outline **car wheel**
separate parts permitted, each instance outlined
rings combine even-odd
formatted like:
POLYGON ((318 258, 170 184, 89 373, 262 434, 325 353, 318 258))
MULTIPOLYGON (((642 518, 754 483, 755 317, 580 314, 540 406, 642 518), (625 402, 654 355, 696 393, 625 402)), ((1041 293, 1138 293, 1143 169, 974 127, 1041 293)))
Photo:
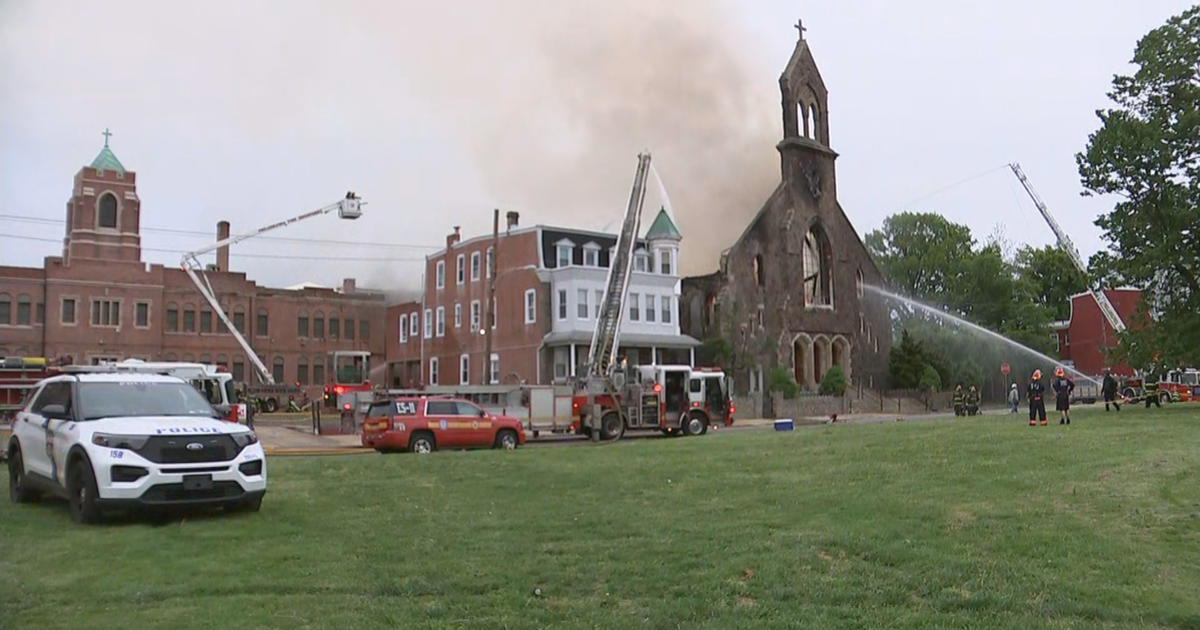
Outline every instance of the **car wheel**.
POLYGON ((515 450, 518 445, 518 436, 516 432, 510 429, 503 429, 497 433, 494 446, 506 450, 515 450))
POLYGON ((410 441, 409 450, 414 453, 423 454, 428 454, 436 450, 436 445, 434 437, 430 434, 426 432, 421 432, 413 435, 410 441))
POLYGON ((1161 397, 1160 398, 1161 402, 1168 403, 1172 403, 1173 401, 1172 397, 1168 393, 1164 393, 1159 396, 1161 397))
POLYGON ((697 436, 703 434, 707 430, 705 418, 699 414, 690 414, 685 420, 683 430, 686 436, 697 436))
POLYGON ((602 416, 601 421, 601 437, 605 440, 616 440, 622 437, 625 429, 624 422, 620 414, 615 411, 609 411, 602 416))
POLYGON ((84 456, 73 462, 69 470, 67 487, 69 508, 72 519, 79 523, 89 524, 98 522, 100 518, 100 511, 97 503, 98 491, 93 471, 90 462, 84 456))
POLYGON ((25 503, 37 501, 40 496, 38 492, 27 487, 22 455, 19 448, 14 448, 8 462, 10 500, 15 503, 25 503))

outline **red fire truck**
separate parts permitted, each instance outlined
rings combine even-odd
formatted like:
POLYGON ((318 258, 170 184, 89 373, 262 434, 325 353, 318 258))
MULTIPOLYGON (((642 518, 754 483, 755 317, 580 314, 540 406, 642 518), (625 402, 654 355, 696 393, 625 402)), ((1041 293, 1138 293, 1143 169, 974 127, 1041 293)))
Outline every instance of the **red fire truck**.
MULTIPOLYGON (((1200 399, 1200 371, 1189 368, 1169 371, 1155 376, 1158 380, 1158 395, 1162 403, 1179 402, 1189 402, 1200 399)), ((1124 397, 1131 400, 1140 399, 1144 396, 1144 375, 1138 375, 1125 381, 1121 391, 1124 397)))
MULTIPOLYGON (((685 365, 651 365, 634 367, 614 373, 614 393, 595 395, 595 401, 601 406, 600 437, 607 440, 620 438, 626 429, 656 429, 667 435, 701 435, 707 433, 709 426, 728 426, 733 423, 735 408, 731 395, 731 383, 722 370, 714 368, 695 368, 685 365)), ((586 392, 575 394, 572 405, 573 419, 572 427, 576 432, 591 436, 592 425, 588 416, 591 409, 586 392)))
POLYGON ((366 351, 342 351, 329 352, 329 378, 323 389, 323 399, 327 408, 334 408, 346 411, 357 411, 360 404, 370 403, 374 397, 369 377, 371 353, 366 351))
POLYGON ((0 425, 8 425, 15 414, 23 405, 25 396, 39 381, 49 376, 59 373, 59 368, 52 366, 44 357, 5 357, 0 360, 0 425))

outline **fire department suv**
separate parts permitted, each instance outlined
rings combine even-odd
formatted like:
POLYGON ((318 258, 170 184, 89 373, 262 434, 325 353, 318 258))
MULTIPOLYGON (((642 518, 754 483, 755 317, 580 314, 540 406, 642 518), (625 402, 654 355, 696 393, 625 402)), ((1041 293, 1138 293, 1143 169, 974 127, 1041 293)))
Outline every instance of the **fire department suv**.
POLYGON ((42 381, 15 418, 7 447, 10 497, 15 502, 30 502, 45 494, 66 497, 72 518, 80 523, 96 522, 106 508, 212 505, 257 511, 266 491, 265 454, 254 433, 246 426, 222 421, 210 403, 188 383, 172 376, 124 373, 83 373, 58 375, 42 381))
POLYGON ((407 450, 417 453, 428 453, 439 448, 495 447, 511 450, 526 442, 524 427, 516 418, 492 414, 468 401, 442 396, 426 397, 402 397, 378 400, 370 405, 363 425, 362 444, 381 452, 407 450))

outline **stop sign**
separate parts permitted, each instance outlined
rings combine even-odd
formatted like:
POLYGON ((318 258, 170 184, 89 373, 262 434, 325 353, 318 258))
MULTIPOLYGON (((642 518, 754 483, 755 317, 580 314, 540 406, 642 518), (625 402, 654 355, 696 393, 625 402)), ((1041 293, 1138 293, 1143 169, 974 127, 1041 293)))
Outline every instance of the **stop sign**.
POLYGON ((1010 373, 1010 364, 1007 362, 1002 362, 1000 366, 1000 370, 1002 374, 1007 375, 1010 373))

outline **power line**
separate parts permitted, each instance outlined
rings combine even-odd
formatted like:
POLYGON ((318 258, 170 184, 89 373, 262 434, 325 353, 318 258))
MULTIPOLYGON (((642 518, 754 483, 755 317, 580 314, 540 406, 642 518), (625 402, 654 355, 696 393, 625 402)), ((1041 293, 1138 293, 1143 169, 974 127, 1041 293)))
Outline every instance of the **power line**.
MULTIPOLYGON (((362 257, 328 256, 287 255, 253 253, 242 253, 230 252, 230 257, 245 258, 294 260, 333 261, 360 262, 413 262, 424 261, 425 257, 362 257)), ((19 240, 34 241, 61 244, 63 240, 23 235, 0 234, 0 238, 19 240)), ((141 247, 141 251, 181 254, 187 253, 187 250, 141 247)))
MULTIPOLYGON (((403 243, 391 243, 326 239, 313 239, 286 237, 258 236, 255 240, 264 240, 286 242, 356 246, 370 246, 436 250, 442 248, 438 246, 403 243)), ((168 228, 140 227, 141 231, 164 233, 204 237, 215 240, 215 233, 199 231, 168 228)), ((50 224, 64 224, 66 220, 22 215, 0 214, 0 219, 20 222, 50 224)))

